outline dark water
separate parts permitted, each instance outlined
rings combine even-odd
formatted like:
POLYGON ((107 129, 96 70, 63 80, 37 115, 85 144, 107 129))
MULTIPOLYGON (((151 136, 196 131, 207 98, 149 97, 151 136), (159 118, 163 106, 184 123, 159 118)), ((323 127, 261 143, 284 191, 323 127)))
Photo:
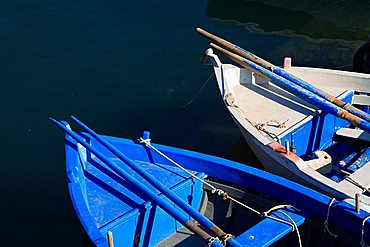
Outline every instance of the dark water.
MULTIPOLYGON (((200 26, 248 49, 276 64, 280 64, 284 56, 292 56, 295 65, 335 68, 351 64, 354 52, 367 37, 366 24, 359 31, 346 27, 332 19, 330 25, 324 26, 329 21, 304 10, 287 9, 283 6, 269 5, 268 1, 255 2, 233 1, 205 1, 82 1, 2 0, 0 4, 0 61, 2 116, 1 169, 1 215, 0 246, 81 246, 84 234, 69 200, 65 175, 63 134, 47 120, 50 115, 65 120, 72 114, 84 121, 100 133, 137 139, 143 130, 151 130, 153 142, 170 145, 236 159, 243 159, 251 163, 256 162, 240 139, 240 134, 225 109, 219 97, 214 77, 210 80, 198 98, 184 110, 182 106, 193 97, 211 74, 211 67, 200 66, 199 59, 208 46, 208 41, 195 32, 195 27, 200 26), (332 31, 334 25, 339 31, 334 36, 326 34, 332 31), (279 15, 287 16, 293 25, 285 19, 280 20, 279 15), (313 20, 308 32, 306 25, 313 20), (266 17, 266 13, 274 14, 266 17)), ((352 13, 360 10, 354 5, 352 13)))

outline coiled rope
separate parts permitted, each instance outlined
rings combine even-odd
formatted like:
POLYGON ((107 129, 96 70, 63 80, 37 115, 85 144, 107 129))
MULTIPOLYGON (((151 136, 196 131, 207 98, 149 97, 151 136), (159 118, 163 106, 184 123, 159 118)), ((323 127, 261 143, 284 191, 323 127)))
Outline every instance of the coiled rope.
POLYGON ((271 137, 272 139, 276 139, 277 142, 281 144, 281 141, 278 135, 270 131, 269 131, 265 128, 269 123, 274 122, 272 123, 277 123, 279 128, 286 128, 286 122, 290 120, 288 119, 281 123, 276 120, 270 120, 265 123, 257 123, 245 117, 246 116, 246 112, 236 104, 234 103, 236 102, 230 102, 232 103, 227 103, 230 107, 234 107, 240 110, 240 111, 243 115, 245 120, 247 121, 258 130, 265 133, 271 137))
MULTIPOLYGON (((271 219, 291 226, 292 228, 292 233, 295 229, 297 232, 299 246, 302 247, 301 239, 298 227, 294 221, 289 215, 284 212, 280 211, 279 212, 285 215, 291 222, 269 215, 271 213, 280 209, 285 208, 292 208, 297 209, 290 205, 279 205, 274 207, 267 211, 262 213, 255 209, 245 204, 230 196, 229 194, 222 190, 217 188, 211 184, 206 181, 199 178, 166 155, 156 148, 150 143, 151 139, 144 139, 141 137, 138 139, 139 143, 145 144, 147 147, 152 149, 164 158, 176 166, 189 175, 193 178, 197 180, 211 188, 211 192, 220 196, 222 196, 223 200, 227 200, 228 199, 238 204, 259 215, 263 217, 271 219)), ((233 236, 226 234, 225 237, 227 236, 229 238, 223 240, 226 244, 226 240, 233 236)), ((211 238, 212 242, 216 240, 216 238, 211 238)))

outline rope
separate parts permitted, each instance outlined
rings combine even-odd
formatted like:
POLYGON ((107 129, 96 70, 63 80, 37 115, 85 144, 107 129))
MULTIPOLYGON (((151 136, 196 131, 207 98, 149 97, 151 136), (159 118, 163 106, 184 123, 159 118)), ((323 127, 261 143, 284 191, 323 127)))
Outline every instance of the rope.
POLYGON ((205 82, 202 86, 197 92, 193 98, 188 102, 181 107, 184 108, 188 106, 194 102, 200 95, 209 81, 213 76, 215 73, 213 72, 205 82))
POLYGON ((299 245, 301 247, 302 247, 302 245, 300 233, 298 227, 292 218, 286 213, 282 211, 279 212, 285 215, 285 216, 289 218, 289 219, 292 223, 294 225, 293 232, 295 228, 295 231, 296 229, 299 245))
POLYGON ((218 238, 216 237, 211 237, 207 240, 207 244, 209 247, 213 245, 211 244, 216 241, 220 242, 218 238))
POLYGON ((209 143, 209 142, 206 136, 201 129, 201 128, 194 117, 193 117, 191 113, 187 108, 189 106, 199 97, 209 81, 212 77, 214 75, 214 71, 205 82, 192 99, 182 106, 181 105, 181 109, 185 111, 186 115, 187 113, 188 115, 195 125, 200 135, 205 143, 205 144, 211 153, 215 153, 215 151, 209 143))
POLYGON ((300 210, 290 205, 278 205, 274 207, 273 207, 267 211, 263 212, 262 215, 271 219, 290 225, 292 228, 292 233, 295 229, 296 230, 298 239, 299 246, 302 247, 302 245, 300 233, 297 225, 293 219, 286 213, 282 211, 278 211, 281 213, 285 215, 290 221, 290 222, 268 215, 269 214, 275 211, 277 211, 283 208, 291 208, 295 210, 300 211, 300 210))
MULTIPOLYGON (((211 188, 212 194, 216 194, 223 197, 223 201, 228 199, 240 205, 257 214, 270 219, 286 224, 290 225, 292 227, 292 231, 296 230, 298 236, 299 246, 302 247, 300 235, 298 227, 292 218, 288 214, 280 212, 287 216, 291 222, 286 221, 269 215, 268 214, 274 211, 278 210, 282 208, 293 208, 299 210, 290 205, 280 205, 276 206, 265 212, 261 213, 253 208, 245 204, 230 196, 229 194, 222 190, 217 188, 211 184, 206 181, 201 179, 193 174, 176 162, 167 156, 156 148, 150 143, 151 139, 144 139, 141 137, 138 139, 139 143, 144 144, 155 151, 164 158, 176 166, 189 175, 193 178, 197 180, 211 188)), ((233 236, 227 233, 223 239, 226 243, 227 240, 233 236)), ((214 241, 219 238, 210 238, 211 242, 209 242, 209 245, 214 241)))
POLYGON ((338 235, 331 232, 329 228, 329 218, 330 210, 331 206, 335 200, 335 198, 332 198, 330 202, 329 203, 328 208, 326 221, 325 219, 324 223, 324 227, 325 225, 324 232, 324 233, 328 232, 329 234, 335 238, 339 237, 338 236, 338 235))
POLYGON ((248 206, 228 195, 227 193, 220 189, 218 189, 214 186, 206 181, 201 179, 190 172, 176 162, 171 159, 156 148, 150 143, 150 139, 143 140, 145 139, 141 138, 141 136, 138 140, 139 142, 144 144, 148 147, 151 148, 163 157, 182 170, 189 175, 195 179, 211 188, 211 190, 212 194, 216 194, 223 197, 224 200, 229 199, 237 203, 242 206, 247 208, 257 214, 261 214, 258 211, 248 206))
MULTIPOLYGON (((256 123, 248 118, 244 117, 245 121, 246 120, 258 130, 263 132, 270 136, 271 138, 276 139, 280 144, 281 142, 281 141, 278 135, 272 132, 268 131, 265 127, 268 123, 273 122, 277 123, 279 128, 286 128, 286 127, 285 123, 290 120, 288 119, 280 124, 277 120, 270 120, 265 123, 256 123)), ((246 116, 246 112, 243 109, 238 106, 234 104, 233 103, 233 107, 235 107, 239 109, 245 117, 245 114, 246 116)))
POLYGON ((364 240, 364 234, 365 230, 364 232, 365 223, 369 218, 370 220, 370 215, 365 218, 364 219, 362 223, 362 226, 361 239, 360 243, 361 247, 365 247, 369 246, 368 244, 367 246, 364 240))
POLYGON ((152 145, 151 145, 150 141, 152 140, 148 139, 144 139, 141 137, 138 139, 139 143, 144 143, 147 147, 151 148, 163 157, 175 165, 186 173, 194 178, 210 187, 210 188, 216 192, 217 190, 217 188, 203 180, 199 178, 192 173, 187 170, 177 163, 164 154, 152 145))
POLYGON ((235 236, 231 235, 232 234, 225 234, 225 235, 221 237, 220 241, 223 246, 226 246, 227 245, 227 241, 235 236))

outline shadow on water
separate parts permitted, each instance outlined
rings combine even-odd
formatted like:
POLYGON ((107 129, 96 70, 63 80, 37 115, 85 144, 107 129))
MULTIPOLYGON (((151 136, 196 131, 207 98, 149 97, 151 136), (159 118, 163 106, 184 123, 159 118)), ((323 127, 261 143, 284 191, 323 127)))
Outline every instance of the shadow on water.
POLYGON ((228 1, 220 0, 209 0, 208 4, 206 8, 206 13, 209 17, 224 20, 232 20, 236 21, 250 29, 266 32, 282 32, 299 35, 304 35, 314 39, 339 39, 351 41, 354 40, 366 40, 370 32, 370 23, 368 19, 369 8, 364 1, 347 1, 340 4, 336 1, 313 1, 309 4, 307 0, 302 3, 298 3, 295 1, 284 1, 262 0, 253 1, 243 0, 232 0, 228 1))
POLYGON ((248 145, 243 137, 240 137, 239 139, 233 146, 229 152, 226 156, 226 158, 231 160, 245 164, 247 164, 250 166, 260 169, 264 169, 262 165, 258 160, 252 149, 248 145))

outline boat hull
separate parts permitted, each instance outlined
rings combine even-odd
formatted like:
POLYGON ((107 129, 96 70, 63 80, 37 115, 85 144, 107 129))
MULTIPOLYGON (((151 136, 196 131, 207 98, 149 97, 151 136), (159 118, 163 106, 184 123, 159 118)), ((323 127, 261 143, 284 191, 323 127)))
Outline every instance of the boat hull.
MULTIPOLYGON (((327 217, 327 211, 329 206, 332 218, 331 223, 354 239, 359 239, 362 219, 370 213, 363 210, 355 212, 353 206, 344 201, 338 201, 305 187, 272 174, 235 162, 186 150, 155 144, 145 144, 132 140, 70 131, 70 125, 57 123, 66 133, 66 156, 68 184, 72 202, 79 218, 91 240, 98 246, 125 246, 173 246, 184 225, 194 230, 189 222, 194 218, 205 228, 204 217, 214 222, 209 229, 214 229, 216 224, 237 237, 228 241, 242 244, 242 246, 266 246, 279 241, 283 243, 288 239, 293 239, 291 225, 284 222, 294 221, 297 226, 306 223, 307 218, 313 217, 323 222, 327 217), (173 192, 165 192, 162 186, 154 185, 155 180, 173 192), (138 174, 140 169, 145 170, 149 175, 138 174), (175 211, 185 216, 186 220, 174 213, 175 211), (172 193, 180 197, 180 202, 171 195, 172 193), (172 204, 169 209, 162 200, 172 204), (252 216, 253 221, 246 220, 245 216, 252 216), (103 147, 103 143, 110 144, 108 149, 103 147), (201 217, 193 212, 201 213, 201 217), (274 220, 271 216, 280 218, 274 220)), ((185 246, 194 246, 193 242, 188 242, 185 238, 185 246)), ((365 236, 365 241, 370 241, 370 236, 365 236)), ((364 224, 370 228, 370 221, 364 224)), ((216 234, 223 230, 217 230, 216 234)))
MULTIPOLYGON (((347 122, 324 112, 293 95, 278 88, 265 79, 244 69, 228 64, 222 64, 216 55, 210 53, 209 57, 213 63, 219 89, 225 105, 247 143, 265 169, 270 172, 312 188, 333 197, 343 199, 354 198, 356 193, 363 194, 361 201, 366 208, 370 211, 370 197, 364 192, 370 184, 366 171, 370 166, 368 148, 363 144, 364 152, 354 151, 358 157, 355 163, 368 168, 358 169, 352 177, 357 176, 359 183, 351 181, 344 176, 337 178, 337 174, 328 176, 319 169, 325 169, 325 162, 320 168, 314 168, 309 161, 315 152, 330 149, 335 143, 332 139, 336 131, 349 126, 347 122), (273 119, 278 119, 280 123, 289 121, 286 127, 270 127, 267 123, 273 119), (292 144, 288 151, 285 148, 286 142, 292 144)), ((330 88, 335 95, 345 102, 359 102, 355 92, 364 92, 369 91, 366 82, 370 82, 370 76, 356 73, 310 68, 300 68, 294 67, 295 75, 310 81, 320 80, 319 86, 323 88, 330 88), (345 84, 346 80, 354 83, 349 85, 345 84), (356 90, 350 90, 353 86, 356 90)), ((335 151, 333 147, 331 151, 338 165, 341 154, 345 149, 335 151)), ((350 158, 355 159, 356 155, 352 154, 346 157, 346 162, 353 162, 350 158)), ((349 148, 356 149, 356 144, 347 143, 349 148)), ((329 170, 332 164, 328 163, 329 170)))
POLYGON ((321 192, 334 197, 342 199, 348 198, 348 195, 332 188, 328 186, 324 183, 320 183, 315 179, 304 174, 298 169, 292 160, 287 159, 280 154, 275 151, 268 145, 264 145, 251 134, 250 132, 246 131, 244 127, 240 125, 238 121, 231 115, 238 127, 243 137, 249 146, 253 151, 256 155, 257 158, 264 168, 266 170, 272 173, 293 181, 321 192))

